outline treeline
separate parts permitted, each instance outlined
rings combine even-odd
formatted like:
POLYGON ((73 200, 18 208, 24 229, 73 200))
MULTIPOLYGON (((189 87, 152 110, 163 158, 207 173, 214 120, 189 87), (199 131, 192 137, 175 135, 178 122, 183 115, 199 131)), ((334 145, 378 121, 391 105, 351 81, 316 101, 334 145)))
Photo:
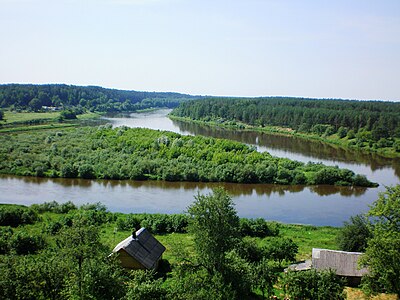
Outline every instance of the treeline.
POLYGON ((273 157, 267 153, 258 153, 256 149, 245 144, 227 140, 194 136, 184 136, 170 132, 162 132, 148 129, 120 127, 113 129, 108 124, 97 127, 84 127, 75 129, 53 130, 24 134, 0 135, 0 173, 26 176, 98 179, 118 179, 211 182, 301 184, 309 185, 326 184, 334 185, 377 186, 364 176, 355 174, 349 170, 311 162, 306 164, 284 158, 273 157))
MULTIPOLYGON (((255 126, 275 126, 288 127, 300 132, 312 133, 324 136, 336 134, 341 138, 347 137, 351 139, 358 138, 353 142, 361 144, 365 142, 380 143, 379 147, 391 147, 395 141, 394 138, 400 138, 400 103, 377 101, 361 101, 295 98, 273 97, 252 99, 246 98, 211 98, 193 102, 183 103, 173 111, 172 115, 180 117, 186 117, 196 120, 224 122, 229 122, 233 125, 237 122, 255 126)), ((398 143, 398 151, 400 151, 400 143, 398 143)))
POLYGON ((141 109, 156 107, 163 107, 174 108, 181 102, 197 98, 189 95, 174 93, 152 92, 144 92, 110 89, 94 86, 78 86, 59 84, 36 85, 28 84, 7 84, 5 85, 0 85, 0 107, 18 110, 25 110, 40 111, 45 107, 68 108, 81 108, 92 111, 109 112, 134 111, 141 109))

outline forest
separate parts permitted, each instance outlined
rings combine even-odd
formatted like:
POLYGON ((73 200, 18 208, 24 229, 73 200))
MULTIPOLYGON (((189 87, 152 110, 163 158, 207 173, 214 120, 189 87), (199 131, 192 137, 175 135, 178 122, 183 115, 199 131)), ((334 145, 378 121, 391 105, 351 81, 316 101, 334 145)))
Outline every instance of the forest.
POLYGON ((282 272, 290 263, 308 258, 313 247, 367 252, 362 263, 369 266, 371 273, 363 278, 362 288, 366 296, 384 292, 390 294, 383 299, 394 299, 400 292, 398 278, 400 270, 398 266, 399 218, 393 208, 398 208, 400 197, 400 186, 390 188, 375 201, 367 215, 354 216, 341 228, 283 224, 259 219, 239 219, 231 197, 221 187, 206 195, 197 194, 185 213, 172 215, 156 214, 126 214, 109 212, 101 203, 88 204, 78 207, 70 202, 47 202, 30 206, 0 205, 0 299, 222 299, 303 299, 346 299, 346 292, 349 299, 366 299, 359 289, 345 288, 346 282, 331 270, 320 271, 312 270, 297 272, 292 271, 282 272), (157 271, 131 271, 121 268, 117 255, 109 255, 114 246, 140 226, 146 227, 167 249, 157 271), (389 239, 387 243, 382 243, 382 239, 389 239))
POLYGON ((0 135, 0 173, 26 176, 101 179, 161 180, 172 181, 254 183, 265 183, 289 185, 294 184, 315 185, 324 184, 347 186, 377 187, 376 183, 370 182, 365 176, 357 174, 349 170, 310 162, 306 164, 284 158, 273 157, 268 153, 257 152, 255 148, 235 141, 197 136, 183 136, 175 133, 139 128, 118 127, 113 129, 110 124, 94 127, 84 127, 35 131, 28 133, 6 134, 0 135))
POLYGON ((51 107, 67 109, 82 109, 91 111, 106 112, 136 111, 137 110, 155 107, 163 107, 174 108, 181 102, 201 97, 192 96, 178 93, 148 92, 130 91, 104 88, 95 86, 77 86, 61 84, 48 84, 44 85, 22 84, 0 84, 0 108, 6 108, 14 110, 22 110, 39 111, 46 107, 51 107))
POLYGON ((224 124, 241 128, 245 125, 262 128, 268 126, 272 126, 288 128, 297 132, 316 135, 328 139, 333 137, 351 147, 362 149, 367 148, 371 150, 382 148, 389 148, 396 152, 400 153, 400 103, 377 101, 354 101, 346 100, 312 99, 277 97, 270 97, 266 98, 210 98, 183 103, 173 111, 170 115, 208 122, 213 121, 218 124, 224 124))

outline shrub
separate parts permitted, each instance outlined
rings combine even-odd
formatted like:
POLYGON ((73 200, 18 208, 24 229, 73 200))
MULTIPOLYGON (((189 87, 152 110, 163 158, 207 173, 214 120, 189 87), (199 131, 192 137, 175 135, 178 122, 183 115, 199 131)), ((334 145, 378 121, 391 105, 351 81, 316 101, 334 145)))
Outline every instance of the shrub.
POLYGON ((30 254, 35 253, 45 247, 45 241, 42 236, 38 235, 30 235, 24 232, 19 232, 15 234, 14 234, 10 240, 10 250, 20 255, 30 254))
POLYGON ((338 300, 345 299, 344 286, 344 281, 338 277, 336 275, 332 270, 318 272, 314 269, 310 270, 298 272, 290 271, 285 274, 283 280, 285 293, 292 299, 312 299, 327 300, 336 299, 338 300))
POLYGON ((290 261, 294 261, 298 250, 298 246, 292 239, 288 238, 275 237, 273 238, 269 238, 267 244, 263 248, 263 252, 265 257, 271 260, 278 261, 280 264, 283 260, 290 261))
POLYGON ((0 205, 0 226, 7 226, 16 227, 23 224, 32 224, 39 219, 37 212, 34 210, 26 207, 20 206, 10 206, 0 205))
POLYGON ((279 234, 279 228, 277 223, 270 222, 266 222, 263 218, 251 219, 241 218, 240 221, 240 228, 239 226, 240 234, 243 236, 259 237, 276 236, 279 234))

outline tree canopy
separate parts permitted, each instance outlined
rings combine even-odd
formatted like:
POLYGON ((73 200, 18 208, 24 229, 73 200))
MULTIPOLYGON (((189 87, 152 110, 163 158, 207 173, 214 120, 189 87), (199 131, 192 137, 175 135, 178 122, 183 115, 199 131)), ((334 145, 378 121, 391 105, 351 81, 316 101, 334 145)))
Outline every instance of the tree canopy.
POLYGON ((110 89, 94 86, 77 86, 61 84, 47 84, 43 85, 23 84, 5 84, 0 86, 0 107, 11 107, 15 109, 30 109, 36 111, 42 109, 43 106, 52 107, 63 107, 65 108, 78 107, 93 111, 94 110, 104 112, 133 111, 153 107, 167 107, 172 108, 177 106, 180 102, 198 98, 193 96, 178 93, 156 92, 144 92, 110 89))
POLYGON ((380 194, 379 198, 374 202, 368 214, 374 221, 373 237, 369 240, 365 255, 362 259, 362 263, 368 267, 370 271, 369 275, 364 278, 364 287, 371 292, 383 291, 396 294, 400 297, 400 241, 400 185, 393 187, 388 187, 386 192, 380 194))
POLYGON ((326 132, 336 132, 342 127, 341 131, 351 129, 356 130, 363 128, 373 132, 373 136, 377 139, 400 134, 400 103, 377 101, 359 101, 324 99, 316 99, 281 97, 267 97, 265 98, 210 98, 183 103, 173 111, 173 115, 200 120, 206 120, 215 119, 242 122, 250 125, 263 126, 267 125, 288 127, 302 131, 311 131, 322 134, 326 132))

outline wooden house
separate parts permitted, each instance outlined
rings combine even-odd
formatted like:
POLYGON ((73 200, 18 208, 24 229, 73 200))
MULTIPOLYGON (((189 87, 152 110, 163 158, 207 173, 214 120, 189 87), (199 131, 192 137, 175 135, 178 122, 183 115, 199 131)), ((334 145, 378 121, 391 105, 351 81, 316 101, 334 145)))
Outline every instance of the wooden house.
POLYGON ((135 232, 124 240, 119 243, 113 250, 114 253, 118 253, 121 264, 124 268, 133 269, 157 269, 158 265, 163 253, 166 249, 157 239, 153 237, 147 229, 143 228, 135 232))
POLYGON ((299 263, 291 265, 284 271, 287 272, 288 270, 297 271, 303 271, 311 269, 322 270, 326 270, 330 269, 336 272, 337 275, 345 278, 349 286, 356 286, 360 284, 362 276, 368 273, 368 268, 359 268, 358 263, 359 258, 364 253, 356 252, 350 252, 334 250, 314 248, 312 250, 312 259, 299 263))
POLYGON ((354 286, 359 284, 362 276, 368 273, 368 268, 359 268, 358 263, 359 259, 363 253, 357 252, 350 252, 325 249, 312 248, 312 260, 311 267, 317 270, 322 270, 331 269, 335 271, 337 275, 347 278, 348 284, 354 286))

